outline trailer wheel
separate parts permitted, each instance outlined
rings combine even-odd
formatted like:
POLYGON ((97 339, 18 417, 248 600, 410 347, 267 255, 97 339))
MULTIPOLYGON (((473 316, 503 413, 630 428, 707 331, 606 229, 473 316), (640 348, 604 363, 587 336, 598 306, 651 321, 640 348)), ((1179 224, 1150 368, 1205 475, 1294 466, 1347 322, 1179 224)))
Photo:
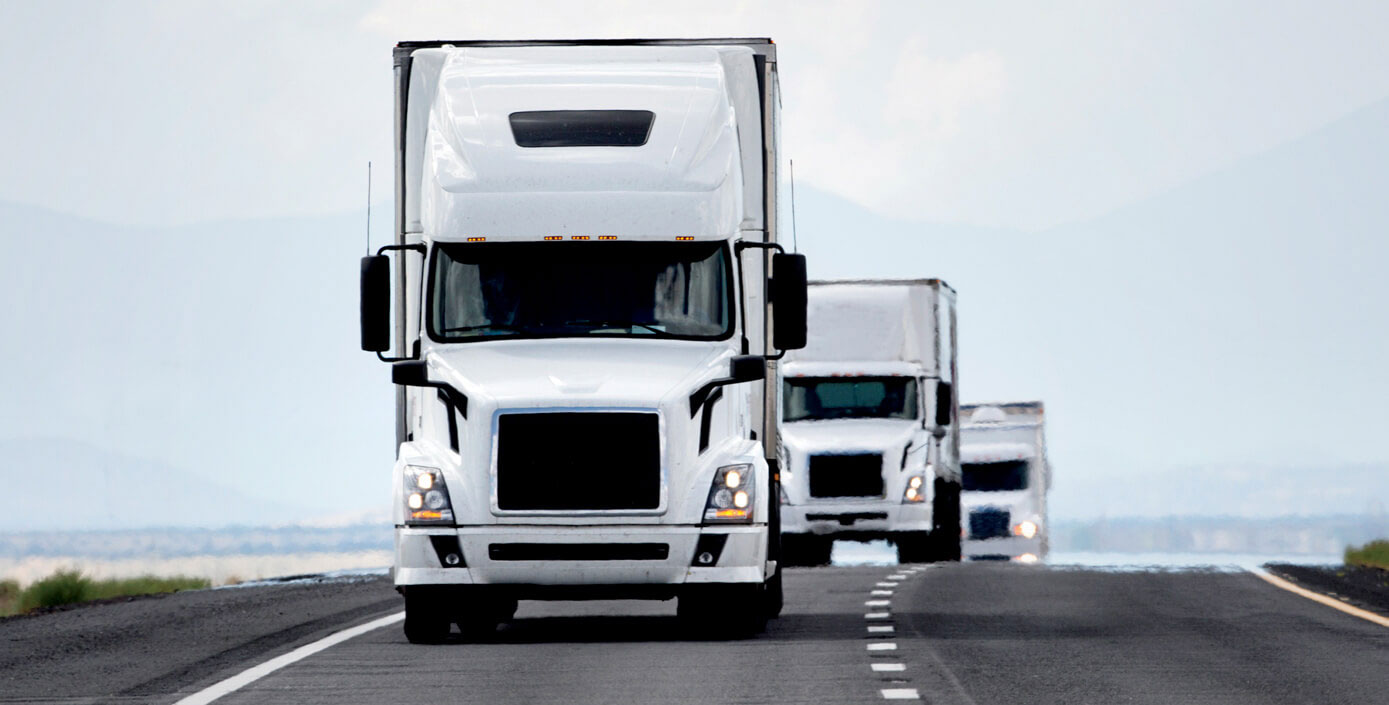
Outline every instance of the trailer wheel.
POLYGON ((787 566, 824 566, 830 563, 834 539, 810 534, 783 534, 782 557, 787 566))
POLYGON ((405 617, 403 629, 408 641, 415 644, 441 644, 449 635, 451 624, 441 602, 436 595, 426 592, 420 592, 407 588, 404 593, 405 601, 405 617))

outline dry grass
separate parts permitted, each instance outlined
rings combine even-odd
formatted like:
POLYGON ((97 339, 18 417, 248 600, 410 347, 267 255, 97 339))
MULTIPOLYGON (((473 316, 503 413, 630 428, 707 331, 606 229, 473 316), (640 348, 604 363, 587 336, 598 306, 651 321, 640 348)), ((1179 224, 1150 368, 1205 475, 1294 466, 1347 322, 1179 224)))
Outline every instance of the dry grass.
POLYGON ((1389 539, 1379 539, 1358 547, 1348 547, 1345 552, 1345 561, 1347 565, 1355 565, 1373 567, 1389 570, 1389 539))
POLYGON ((75 570, 60 570, 20 590, 17 582, 11 580, 0 583, 0 614, 6 615, 31 611, 37 609, 112 598, 167 593, 184 590, 210 587, 210 580, 183 576, 159 577, 149 575, 120 579, 94 580, 75 570))

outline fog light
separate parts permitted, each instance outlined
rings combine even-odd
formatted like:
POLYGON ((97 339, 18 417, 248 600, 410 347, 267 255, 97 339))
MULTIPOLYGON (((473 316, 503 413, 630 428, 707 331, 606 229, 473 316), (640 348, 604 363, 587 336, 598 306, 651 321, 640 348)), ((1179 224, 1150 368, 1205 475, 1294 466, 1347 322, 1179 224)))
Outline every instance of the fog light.
POLYGON ((698 562, 702 564, 708 565, 713 563, 714 559, 713 555, 710 552, 706 551, 701 553, 698 557, 698 562))
POLYGON ((1035 563, 1038 561, 1038 557, 1034 554, 1030 553, 1024 553, 1016 559, 1023 563, 1035 563))
POLYGON ((461 560, 460 556, 455 553, 448 553, 445 558, 445 563, 450 566, 454 566, 458 565, 461 560))
POLYGON ((740 490, 733 495, 733 502, 734 506, 741 509, 748 507, 749 499, 747 492, 740 490))
POLYGON ((415 510, 423 508, 424 498, 420 493, 412 493, 408 498, 407 503, 410 509, 415 510))

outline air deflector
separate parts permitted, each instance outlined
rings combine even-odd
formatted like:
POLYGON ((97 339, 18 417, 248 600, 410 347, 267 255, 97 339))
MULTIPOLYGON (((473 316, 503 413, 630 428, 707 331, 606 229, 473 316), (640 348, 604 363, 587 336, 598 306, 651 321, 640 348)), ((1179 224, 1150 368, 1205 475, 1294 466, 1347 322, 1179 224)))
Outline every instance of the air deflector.
POLYGON ((519 146, 528 148, 549 147, 597 147, 601 146, 636 147, 646 144, 654 119, 654 112, 645 110, 553 110, 513 112, 508 116, 515 141, 519 146))

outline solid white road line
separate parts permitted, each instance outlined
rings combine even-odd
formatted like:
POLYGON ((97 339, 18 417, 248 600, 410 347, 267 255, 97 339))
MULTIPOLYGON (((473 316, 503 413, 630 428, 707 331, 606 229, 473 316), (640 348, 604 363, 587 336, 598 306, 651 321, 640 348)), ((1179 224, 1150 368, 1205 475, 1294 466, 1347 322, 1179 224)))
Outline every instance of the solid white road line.
POLYGON ((865 619, 871 620, 882 619, 886 619, 890 618, 890 612, 871 612, 865 614, 865 619))
POLYGON ((911 688, 901 688, 897 689, 880 689, 884 699, 893 700, 908 700, 921 699, 917 689, 911 688))
POLYGON ((867 628, 868 633, 894 633, 895 627, 891 625, 868 625, 867 628))
POLYGON ((901 672, 905 670, 905 665, 902 663, 893 663, 882 662, 878 663, 872 663, 871 666, 872 671, 877 672, 901 672))
POLYGON ((1322 594, 1301 587, 1270 573, 1261 567, 1253 567, 1248 570, 1272 585, 1335 609, 1385 627, 1389 627, 1389 618, 1359 608, 1322 594))
POLYGON ((875 600, 869 600, 865 602, 865 606, 872 607, 884 607, 890 605, 890 600, 879 599, 875 600))
POLYGON ((893 642, 874 642, 866 645, 866 649, 869 651, 893 651, 897 650, 897 644, 893 642))
POLYGON ((404 620, 404 612, 399 612, 370 622, 335 633, 246 670, 177 701, 176 705, 205 705, 242 688, 278 670, 349 639, 404 620))

